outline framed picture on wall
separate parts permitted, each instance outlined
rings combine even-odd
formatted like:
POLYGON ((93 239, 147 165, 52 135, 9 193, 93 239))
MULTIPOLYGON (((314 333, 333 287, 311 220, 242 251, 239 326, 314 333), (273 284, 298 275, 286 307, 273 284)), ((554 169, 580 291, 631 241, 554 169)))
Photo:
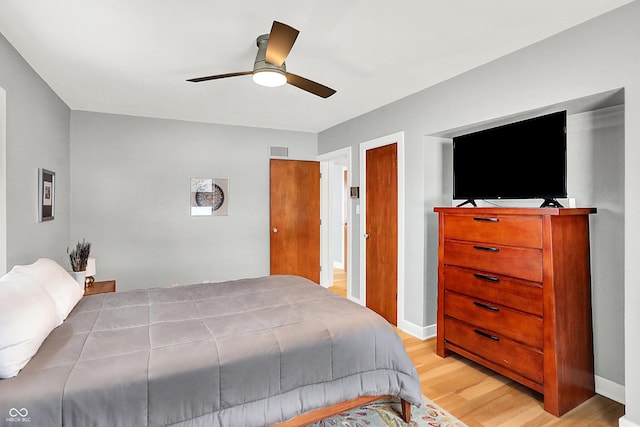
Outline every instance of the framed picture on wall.
POLYGON ((229 203, 229 184, 228 179, 191 178, 190 195, 190 210, 191 216, 227 216, 229 203))
POLYGON ((39 222, 54 220, 55 210, 55 172, 54 172, 41 168, 39 169, 38 192, 38 202, 39 222))

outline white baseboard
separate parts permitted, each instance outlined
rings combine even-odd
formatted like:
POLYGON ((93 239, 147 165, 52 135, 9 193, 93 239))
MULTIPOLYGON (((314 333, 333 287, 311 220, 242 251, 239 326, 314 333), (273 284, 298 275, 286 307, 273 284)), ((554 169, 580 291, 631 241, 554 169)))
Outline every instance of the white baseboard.
POLYGON ((596 393, 606 397, 624 405, 625 403, 625 388, 624 386, 602 377, 595 375, 595 391, 596 393))
POLYGON ((436 325, 430 325, 422 327, 405 320, 400 320, 397 325, 399 329, 421 340, 425 340, 436 336, 436 325))
POLYGON ((627 419, 626 415, 619 419, 619 427, 640 427, 640 424, 633 422, 627 419))
POLYGON ((333 263, 333 268, 340 269, 340 270, 344 270, 344 266, 343 262, 334 260, 333 263))

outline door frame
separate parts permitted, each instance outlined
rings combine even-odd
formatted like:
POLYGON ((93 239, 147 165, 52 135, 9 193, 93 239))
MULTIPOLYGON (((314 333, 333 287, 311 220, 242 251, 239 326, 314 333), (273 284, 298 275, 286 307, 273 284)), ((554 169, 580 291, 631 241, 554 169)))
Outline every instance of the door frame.
POLYGON ((7 270, 7 198, 6 194, 7 186, 7 169, 6 118, 6 91, 0 86, 0 275, 3 275, 7 270))
MULTIPOLYGON (((333 278, 332 233, 330 232, 335 224, 332 223, 332 216, 329 214, 332 210, 331 186, 327 184, 331 182, 330 169, 329 165, 338 161, 343 165, 346 161, 347 177, 347 187, 352 187, 352 149, 350 146, 317 156, 316 160, 320 161, 321 179, 320 195, 321 223, 320 252, 322 269, 320 279, 320 283, 324 288, 332 286, 333 282, 333 278)), ((351 206, 350 202, 347 211, 347 297, 351 299, 352 291, 352 238, 352 217, 351 206)))
POLYGON ((397 272, 397 315, 396 324, 401 325, 404 319, 405 303, 405 219, 405 173, 404 150, 404 130, 396 133, 360 143, 359 155, 360 159, 360 232, 359 238, 360 246, 360 304, 366 306, 366 240, 364 236, 366 232, 366 151, 395 143, 397 144, 397 171, 398 193, 398 213, 397 217, 398 237, 397 272))

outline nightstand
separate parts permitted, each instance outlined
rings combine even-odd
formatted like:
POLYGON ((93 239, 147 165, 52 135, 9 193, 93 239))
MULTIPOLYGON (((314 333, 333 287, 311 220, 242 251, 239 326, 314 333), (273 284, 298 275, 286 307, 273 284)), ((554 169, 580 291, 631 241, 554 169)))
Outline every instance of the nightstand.
POLYGON ((116 292, 116 280, 109 280, 107 281, 98 281, 94 282, 91 286, 85 287, 85 296, 106 293, 116 292))

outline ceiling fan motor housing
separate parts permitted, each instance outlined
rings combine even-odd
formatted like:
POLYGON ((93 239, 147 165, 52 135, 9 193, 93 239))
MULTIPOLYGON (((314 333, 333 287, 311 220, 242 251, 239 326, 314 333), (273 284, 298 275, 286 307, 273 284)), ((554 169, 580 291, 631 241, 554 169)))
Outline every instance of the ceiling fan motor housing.
POLYGON ((258 49, 254 63, 254 72, 265 71, 273 71, 278 72, 286 76, 286 67, 285 62, 279 67, 266 61, 266 54, 267 46, 269 38, 269 34, 263 34, 265 35, 258 36, 256 42, 258 49))

